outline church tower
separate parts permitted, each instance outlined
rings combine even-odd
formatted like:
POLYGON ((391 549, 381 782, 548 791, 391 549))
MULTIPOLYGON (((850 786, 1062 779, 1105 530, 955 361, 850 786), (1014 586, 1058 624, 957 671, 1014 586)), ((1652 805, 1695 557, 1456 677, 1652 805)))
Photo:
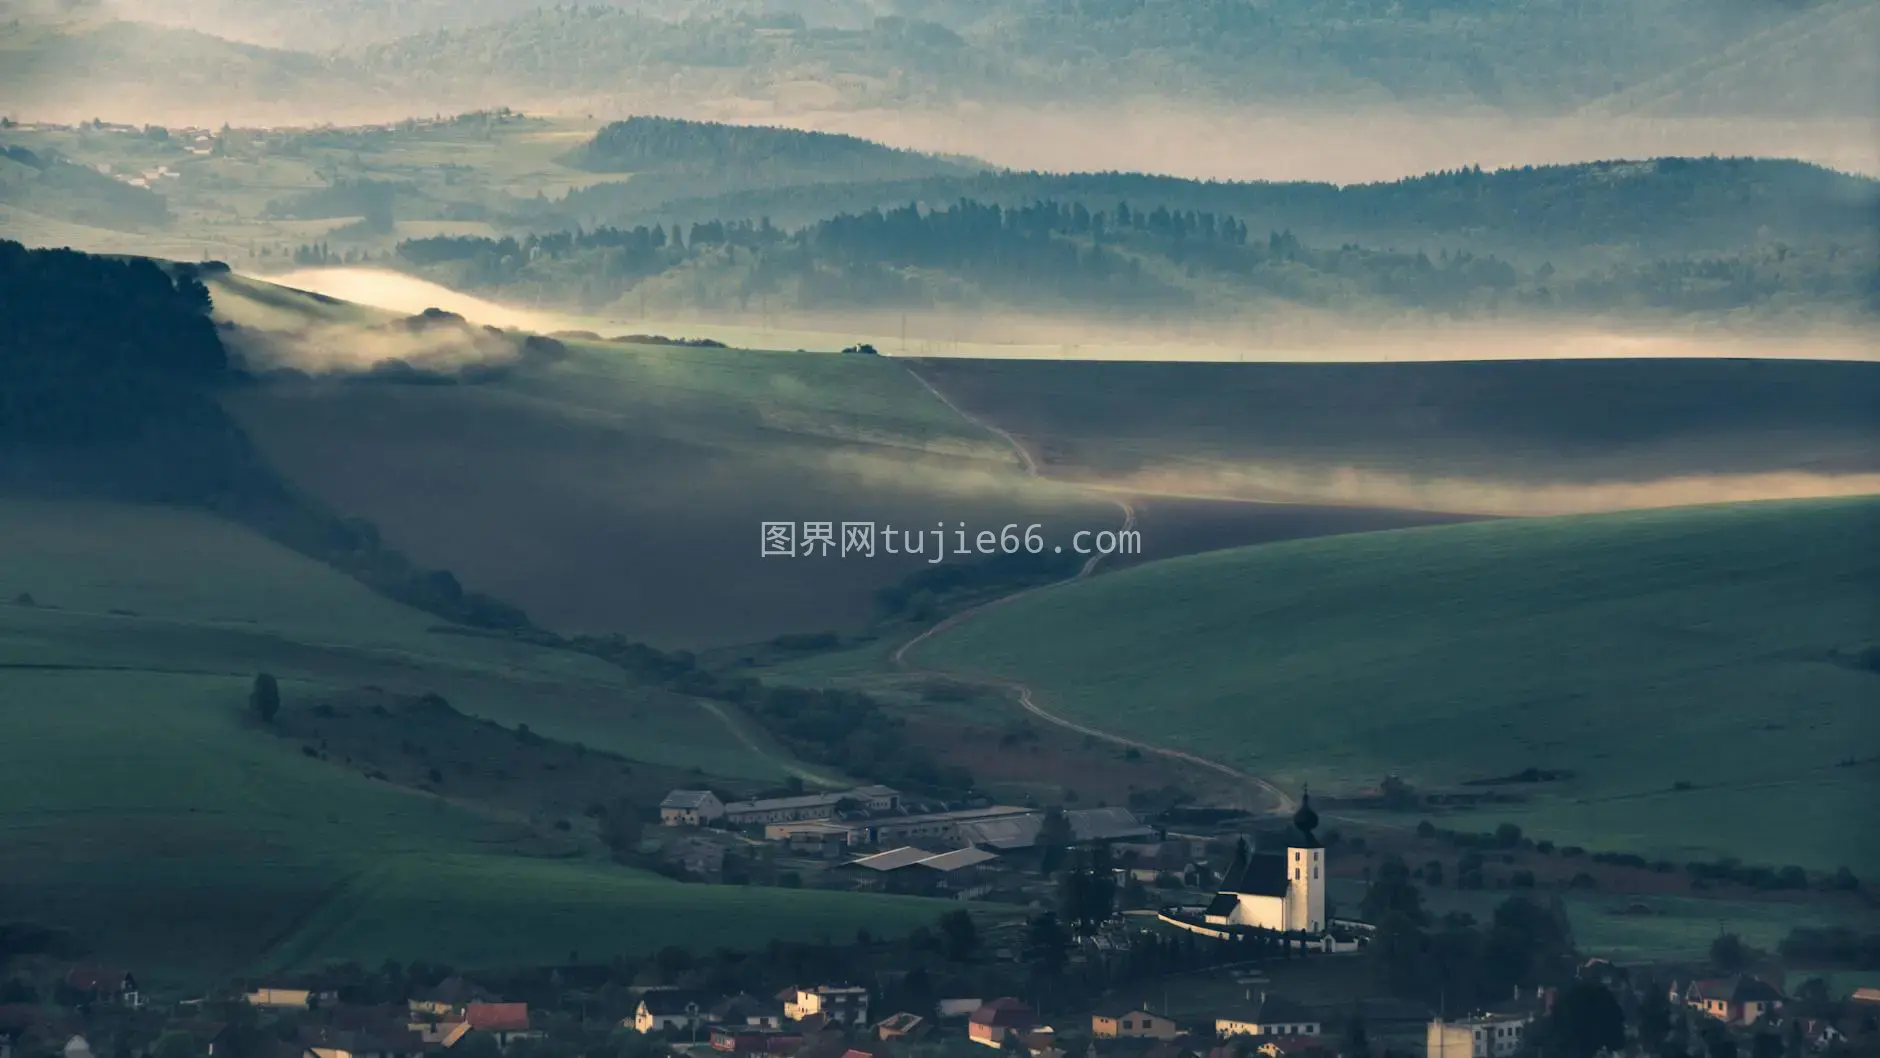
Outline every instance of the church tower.
POLYGON ((1327 929, 1325 905, 1326 880, 1324 866, 1324 848, 1313 833, 1319 821, 1317 814, 1310 805, 1309 788, 1302 791, 1301 805, 1293 818, 1294 826, 1304 838, 1295 842, 1287 850, 1287 886, 1285 904, 1285 928, 1290 931, 1320 933, 1327 929))

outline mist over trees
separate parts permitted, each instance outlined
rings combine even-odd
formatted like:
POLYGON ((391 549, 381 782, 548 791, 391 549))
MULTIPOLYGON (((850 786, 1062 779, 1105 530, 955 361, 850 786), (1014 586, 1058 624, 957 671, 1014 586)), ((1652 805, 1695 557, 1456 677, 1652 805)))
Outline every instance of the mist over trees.
POLYGON ((1665 315, 1791 311, 1804 306, 1860 315, 1880 307, 1874 276, 1875 245, 1859 238, 1795 248, 1780 244, 1724 254, 1625 261, 1569 269, 1545 260, 1521 267, 1492 253, 1368 249, 1354 243, 1313 247, 1288 230, 1257 231, 1234 215, 1117 203, 1107 210, 1054 200, 1007 207, 965 199, 937 209, 912 204, 830 217, 789 233, 761 220, 693 222, 688 233, 661 225, 594 229, 515 238, 439 237, 401 242, 396 261, 443 283, 499 293, 519 285, 583 307, 605 306, 646 284, 665 301, 684 300, 701 307, 900 308, 989 305, 1010 308, 1076 308, 1087 313, 1149 315, 1179 312, 1228 317, 1262 301, 1359 311, 1415 310, 1462 316, 1494 315, 1504 311, 1665 315))

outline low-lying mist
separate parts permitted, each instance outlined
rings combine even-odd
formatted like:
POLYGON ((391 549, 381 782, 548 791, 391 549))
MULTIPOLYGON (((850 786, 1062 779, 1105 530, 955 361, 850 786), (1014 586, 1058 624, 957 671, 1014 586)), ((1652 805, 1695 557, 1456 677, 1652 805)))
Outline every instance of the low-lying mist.
POLYGON ((718 314, 652 309, 647 316, 591 317, 502 304, 400 273, 370 268, 306 269, 264 277, 269 281, 407 315, 435 307, 462 315, 473 322, 542 333, 578 330, 649 333, 715 338, 735 346, 835 351, 865 341, 890 356, 1032 359, 1286 362, 1305 361, 1391 361, 1705 357, 1880 361, 1880 346, 1873 327, 1821 324, 1807 328, 1653 327, 1645 324, 1519 320, 1467 322, 1420 317, 1356 320, 1332 311, 1293 308, 1230 324, 1183 318, 1092 321, 1074 316, 990 311, 909 313, 869 312, 718 314))
POLYGON ((545 333, 571 327, 571 317, 498 303, 392 270, 342 267, 304 269, 260 277, 271 283, 312 292, 343 301, 410 315, 432 307, 461 315, 475 323, 545 333))
POLYGON ((374 301, 340 298, 352 304, 337 306, 312 299, 288 300, 241 286, 221 285, 215 291, 216 316, 225 326, 225 341, 252 371, 292 371, 312 375, 352 374, 453 376, 508 367, 530 357, 552 354, 557 346, 502 329, 539 330, 545 320, 391 273, 341 274, 350 270, 333 270, 331 275, 301 272, 268 279, 290 289, 285 299, 297 299, 296 291, 310 291, 330 299, 340 296, 320 287, 380 294, 374 301), (358 313, 358 304, 391 311, 383 313, 358 313), (308 278, 318 279, 313 288, 302 283, 308 278))
POLYGON ((1569 515, 1722 503, 1880 495, 1880 473, 1824 474, 1799 471, 1677 476, 1632 481, 1574 482, 1515 481, 1436 474, 1426 476, 1381 472, 1349 466, 1312 467, 1242 462, 1145 470, 1084 484, 1121 495, 1154 495, 1247 502, 1368 507, 1510 517, 1569 515))

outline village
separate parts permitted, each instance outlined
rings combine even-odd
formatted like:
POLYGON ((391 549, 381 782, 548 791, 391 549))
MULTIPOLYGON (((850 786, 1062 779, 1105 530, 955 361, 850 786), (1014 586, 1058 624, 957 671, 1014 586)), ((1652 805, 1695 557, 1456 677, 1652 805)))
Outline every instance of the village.
POLYGON ((997 805, 926 812, 885 786, 729 803, 707 790, 673 790, 659 807, 663 827, 693 843, 726 836, 778 844, 829 863, 837 884, 963 901, 909 938, 770 945, 749 953, 666 948, 645 959, 625 959, 473 973, 420 963, 334 966, 320 973, 247 981, 204 995, 155 996, 124 968, 18 958, 0 988, 0 1058, 969 1058, 986 1050, 1032 1058, 1505 1058, 1634 1054, 1656 1058, 1773 1058, 1880 1054, 1880 988, 1833 989, 1819 977, 1786 994, 1776 979, 1744 971, 1746 953, 1721 944, 1707 965, 1625 964, 1580 956, 1540 928, 1517 954, 1527 968, 1503 983, 1500 1001, 1408 999, 1373 986, 1391 971, 1398 919, 1418 898, 1401 871, 1381 874, 1363 917, 1339 917, 1327 903, 1327 853, 1308 794, 1284 837, 1239 846, 1216 882, 1204 852, 1119 808, 1047 811, 997 805), (1027 920, 973 912, 996 889, 1036 891, 1027 920), (1147 881, 1176 898, 1127 908, 1118 893, 1147 881), (1037 857, 1055 858, 1056 904, 1040 885, 1037 857), (1206 879, 1214 895, 1191 904, 1179 894, 1206 879))

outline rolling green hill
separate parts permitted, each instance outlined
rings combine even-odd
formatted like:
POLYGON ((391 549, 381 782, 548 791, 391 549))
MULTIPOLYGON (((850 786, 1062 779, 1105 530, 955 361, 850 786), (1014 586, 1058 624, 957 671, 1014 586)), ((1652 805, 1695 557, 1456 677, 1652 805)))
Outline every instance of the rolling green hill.
POLYGON ((1410 529, 1224 551, 1162 562, 1035 593, 956 626, 913 652, 921 666, 1024 681, 1042 706, 1077 722, 1221 759, 1268 778, 1328 795, 1371 787, 1391 773, 1428 792, 1535 768, 1571 771, 1563 781, 1498 788, 1516 800, 1435 816, 1440 824, 1479 832, 1509 820, 1536 838, 1681 860, 1730 855, 1752 863, 1880 870, 1880 851, 1863 822, 1879 780, 1876 649, 1880 649, 1880 500, 1747 505, 1410 529))
POLYGON ((437 959, 472 965, 553 963, 576 949, 594 957, 644 951, 720 928, 716 943, 743 944, 769 936, 845 935, 862 922, 890 932, 933 917, 926 904, 816 893, 687 886, 577 857, 551 828, 376 781, 338 760, 313 760, 294 743, 255 730, 243 704, 254 671, 276 672, 287 699, 376 685, 399 693, 441 693, 462 711, 666 766, 696 764, 710 773, 775 778, 780 768, 688 700, 636 687, 617 670, 587 657, 437 631, 434 619, 380 599, 349 579, 208 516, 150 506, 0 501, 0 778, 0 859, 9 865, 0 887, 10 916, 67 928, 97 956, 122 960, 162 983, 322 965, 328 960, 437 959))
POLYGON ((163 226, 171 219, 165 199, 148 189, 119 182, 92 169, 55 156, 43 156, 24 148, 0 146, 0 202, 57 220, 116 229, 138 229, 163 226))
POLYGON ((233 396, 229 404, 269 460, 293 481, 343 510, 371 519, 394 546, 451 568, 469 584, 519 603, 543 626, 566 632, 614 632, 666 646, 718 645, 764 639, 785 632, 859 628, 876 614, 875 593, 921 567, 920 557, 762 559, 758 537, 762 521, 859 521, 929 528, 941 521, 996 529, 1009 523, 1113 527, 1119 517, 1110 503, 1025 476, 1008 449, 934 400, 898 363, 876 357, 572 342, 570 358, 478 386, 420 387, 344 384, 263 387, 233 396))

